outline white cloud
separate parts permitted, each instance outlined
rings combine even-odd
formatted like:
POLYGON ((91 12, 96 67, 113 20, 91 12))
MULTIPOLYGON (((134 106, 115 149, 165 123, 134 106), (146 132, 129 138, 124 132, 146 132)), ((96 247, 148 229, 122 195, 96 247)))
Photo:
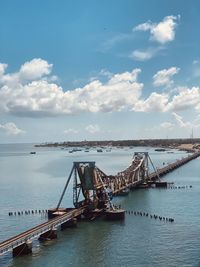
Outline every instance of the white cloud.
POLYGON ((36 58, 32 60, 23 64, 18 72, 9 74, 4 74, 7 66, 7 64, 0 64, 0 84, 3 84, 8 86, 14 88, 18 85, 21 84, 34 80, 37 80, 41 78, 46 75, 49 75, 51 71, 53 65, 48 63, 48 62, 39 58, 36 58))
POLYGON ((193 60, 192 64, 194 65, 199 64, 199 60, 193 60))
POLYGON ((166 106, 168 103, 168 95, 166 94, 159 94, 155 92, 154 92, 145 100, 139 100, 135 105, 133 109, 134 111, 143 112, 162 112, 166 111, 166 106))
POLYGON ((194 109, 199 112, 200 112, 200 88, 198 87, 186 88, 188 87, 179 87, 178 90, 177 94, 173 95, 171 98, 169 93, 161 94, 154 92, 153 92, 144 100, 139 99, 135 104, 133 108, 134 111, 139 112, 167 112, 185 110, 190 109, 194 109))
POLYGON ((129 56, 129 58, 140 61, 146 61, 156 56, 161 50, 165 49, 165 47, 164 46, 160 47, 162 46, 156 48, 154 47, 150 47, 145 50, 134 50, 129 56))
MULTIPOLYGON (((200 103, 196 103, 198 104, 195 106, 195 110, 200 113, 200 103)), ((200 100, 198 101, 200 102, 200 100)))
POLYGON ((153 77, 153 82, 154 86, 158 87, 159 86, 169 86, 173 84, 173 80, 171 79, 174 75, 178 73, 180 69, 176 67, 172 67, 168 69, 164 69, 157 72, 153 77))
POLYGON ((15 124, 16 123, 10 122, 8 122, 4 124, 0 124, 0 130, 4 131, 6 134, 11 135, 16 135, 25 133, 25 131, 18 128, 15 124))
POLYGON ((113 76, 113 73, 112 73, 106 69, 102 69, 99 73, 99 75, 104 76, 110 78, 113 76))
POLYGON ((32 60, 23 64, 20 69, 19 73, 20 79, 25 80, 34 80, 42 77, 42 76, 50 74, 51 70, 53 65, 48 63, 48 62, 39 58, 36 58, 32 60))
POLYGON ((139 69, 135 69, 131 72, 127 72, 129 71, 123 73, 115 74, 112 76, 108 82, 109 85, 113 85, 123 82, 133 82, 133 83, 137 81, 138 74, 142 71, 139 69))
POLYGON ((173 124, 170 122, 164 122, 160 124, 160 127, 164 129, 172 130, 174 128, 174 124, 173 124))
POLYGON ((193 69, 193 74, 192 72, 193 77, 197 78, 200 77, 200 67, 199 66, 194 68, 193 69))
POLYGON ((0 77, 4 74, 7 67, 7 64, 1 63, 0 64, 0 77))
MULTIPOLYGON (((51 64, 46 63, 44 68, 41 68, 41 75, 38 71, 32 76, 39 77, 35 80, 21 82, 17 79, 10 84, 5 78, 6 77, 15 75, 19 76, 19 72, 5 74, 6 64, 2 67, 3 71, 0 77, 0 114, 5 113, 18 116, 32 117, 53 116, 67 114, 79 114, 85 112, 113 112, 125 110, 131 110, 137 112, 169 112, 189 109, 190 108, 200 112, 200 87, 194 87, 190 88, 184 87, 177 87, 167 93, 161 93, 153 92, 143 100, 142 95, 143 84, 138 82, 138 76, 141 71, 140 69, 136 69, 126 72, 107 75, 106 81, 102 82, 98 79, 92 81, 82 87, 72 90, 64 91, 62 87, 57 85, 55 82, 51 82, 45 78, 50 77, 51 64)), ((172 68, 159 71, 154 76, 154 83, 157 85, 163 85, 172 84, 172 76, 180 70, 174 66, 172 68)))
POLYGON ((179 110, 185 110, 189 108, 196 108, 198 111, 198 106, 200 102, 200 88, 198 87, 193 87, 191 88, 182 88, 182 92, 179 87, 179 91, 180 91, 177 95, 174 95, 172 99, 168 105, 167 109, 170 110, 178 111, 179 110))
POLYGON ((133 31, 147 31, 152 29, 153 24, 150 20, 146 22, 138 25, 133 28, 133 31))
POLYGON ((155 54, 151 51, 147 50, 148 51, 135 50, 131 53, 130 58, 140 61, 145 61, 151 59, 154 55, 155 54))
POLYGON ((70 133, 74 134, 77 134, 79 131, 75 129, 70 128, 63 131, 65 132, 63 133, 68 134, 72 134, 70 133))
POLYGON ((87 131, 92 134, 94 134, 100 131, 100 129, 99 125, 95 124, 96 125, 89 124, 91 125, 86 126, 85 130, 86 128, 86 132, 87 131))
POLYGON ((200 76, 200 61, 198 60, 193 60, 191 69, 192 71, 192 76, 196 78, 199 78, 200 76))
POLYGON ((98 50, 101 52, 106 52, 112 48, 114 46, 120 43, 125 41, 130 40, 134 37, 132 33, 119 33, 114 36, 113 36, 105 41, 101 44, 98 50))
POLYGON ((189 120, 191 121, 185 121, 184 118, 175 112, 173 112, 172 115, 176 124, 176 127, 178 127, 182 129, 190 130, 190 131, 194 129, 199 129, 200 127, 199 114, 193 121, 189 120))
POLYGON ((184 122, 183 118, 179 115, 177 113, 173 112, 172 114, 174 118, 177 123, 177 125, 181 128, 191 128, 192 126, 193 125, 189 122, 184 122))
POLYGON ((150 40, 153 40, 162 44, 164 44, 168 42, 173 41, 175 37, 175 30, 177 25, 177 21, 180 19, 180 15, 176 16, 168 16, 164 17, 162 21, 158 23, 154 23, 150 21, 140 24, 133 28, 133 31, 150 31, 150 40))
MULTIPOLYGON (((131 72, 127 72, 114 74, 104 83, 98 80, 91 81, 83 87, 68 91, 64 91, 63 88, 52 82, 45 80, 45 73, 50 75, 51 65, 47 63, 41 64, 41 68, 37 67, 35 72, 31 70, 32 63, 25 65, 24 63, 19 72, 14 74, 4 74, 0 79, 0 84, 3 84, 0 88, 0 112, 4 112, 21 116, 49 116, 61 114, 69 114, 83 112, 104 112, 119 111, 125 109, 131 109, 137 101, 141 95, 143 84, 136 81, 141 70, 139 69, 135 69, 131 72), (37 77, 38 79, 32 81, 22 82, 18 78, 14 79, 13 76, 18 76, 22 69, 25 78, 37 77), (12 84, 8 81, 7 77, 12 77, 12 84)), ((40 64, 43 60, 39 60, 40 64)), ((36 62, 33 60, 30 62, 36 62)))

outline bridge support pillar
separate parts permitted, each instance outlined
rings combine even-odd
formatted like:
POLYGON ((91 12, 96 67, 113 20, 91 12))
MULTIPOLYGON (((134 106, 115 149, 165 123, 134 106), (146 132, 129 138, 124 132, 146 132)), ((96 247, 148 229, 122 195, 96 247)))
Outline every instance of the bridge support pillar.
POLYGON ((57 238, 57 230, 52 229, 40 235, 41 236, 37 239, 40 241, 43 241, 52 240, 57 238))
POLYGON ((110 210, 106 211, 106 219, 109 220, 124 220, 125 216, 125 211, 121 209, 116 209, 118 210, 110 210))
POLYGON ((72 219, 62 224, 61 225, 61 230, 63 230, 67 228, 72 228, 77 226, 77 219, 75 218, 72 219))
POLYGON ((25 255, 32 253, 32 242, 30 241, 26 241, 28 242, 22 243, 22 244, 18 246, 13 249, 13 257, 15 257, 25 255))

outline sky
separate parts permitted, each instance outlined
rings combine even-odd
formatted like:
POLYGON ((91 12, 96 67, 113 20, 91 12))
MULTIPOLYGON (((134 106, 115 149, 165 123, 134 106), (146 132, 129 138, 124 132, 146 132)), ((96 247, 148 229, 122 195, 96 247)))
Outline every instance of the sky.
POLYGON ((196 0, 190 1, 172 0, 103 0, 99 1, 91 0, 28 0, 0 0, 0 143, 44 142, 94 140, 142 139, 157 138, 179 138, 200 137, 200 33, 199 29, 200 21, 200 2, 196 0))

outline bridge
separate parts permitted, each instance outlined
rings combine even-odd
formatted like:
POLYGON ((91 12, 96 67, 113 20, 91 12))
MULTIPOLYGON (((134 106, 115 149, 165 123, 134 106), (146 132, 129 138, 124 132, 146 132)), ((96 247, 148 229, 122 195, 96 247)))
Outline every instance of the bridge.
POLYGON ((60 198, 56 207, 48 210, 48 214, 49 220, 7 240, 1 243, 0 244, 0 255, 12 251, 14 256, 22 255, 31 253, 32 249, 31 240, 38 238, 42 241, 57 238, 56 230, 59 226, 62 229, 76 225, 76 219, 87 219, 91 220, 99 216, 104 216, 108 219, 113 220, 124 219, 125 211, 120 209, 116 209, 112 203, 112 195, 126 194, 128 190, 153 183, 157 181, 162 183, 159 178, 170 172, 196 158, 200 156, 200 152, 196 152, 194 153, 167 165, 162 168, 156 169, 147 152, 135 152, 132 162, 126 169, 114 175, 107 175, 96 166, 95 162, 74 162, 72 169, 67 180, 60 198), (60 208, 63 199, 70 181, 73 177, 73 200, 74 208, 60 208), (149 165, 151 164, 154 171, 149 174, 149 165))
POLYGON ((45 239, 52 239, 52 236, 56 237, 56 233, 55 230, 58 226, 63 225, 64 225, 68 222, 71 222, 73 218, 75 218, 79 216, 83 213, 84 209, 84 207, 66 212, 64 212, 57 217, 54 218, 48 221, 30 229, 5 241, 1 243, 0 244, 0 255, 5 253, 12 249, 14 252, 14 256, 17 256, 17 254, 20 254, 20 249, 22 253, 25 248, 26 248, 26 244, 30 245, 30 241, 38 237, 39 235, 42 239, 42 235, 45 233, 47 238, 45 239), (15 248, 19 248, 16 250, 16 254, 15 252, 15 248))
POLYGON ((169 173, 185 164, 192 160, 193 160, 200 156, 200 152, 198 151, 184 158, 176 160, 176 161, 162 168, 158 169, 154 172, 149 175, 149 180, 154 181, 156 180, 158 176, 161 177, 169 173))

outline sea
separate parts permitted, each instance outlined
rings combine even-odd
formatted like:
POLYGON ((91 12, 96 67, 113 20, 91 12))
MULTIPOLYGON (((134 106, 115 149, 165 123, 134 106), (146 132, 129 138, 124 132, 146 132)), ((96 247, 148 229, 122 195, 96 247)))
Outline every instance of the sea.
MULTIPOLYGON (((124 267, 200 267, 200 157, 164 176, 163 181, 171 182, 175 184, 164 189, 154 188, 133 190, 126 196, 120 196, 113 198, 113 203, 120 206, 127 211, 124 221, 107 221, 102 218, 92 221, 79 221, 76 228, 59 231, 57 240, 40 243, 36 240, 33 241, 33 251, 31 255, 13 258, 11 252, 0 257, 0 267, 7 267, 124 267), (174 218, 174 222, 167 221, 151 218, 154 214, 167 218, 174 218), (149 213, 149 217, 134 215, 134 211, 149 213)), ((90 148, 88 153, 83 147, 81 151, 69 153, 69 149, 64 148, 36 147, 32 144, 1 144, 0 149, 0 242, 20 233, 43 222, 47 221, 46 213, 10 216, 7 213, 30 210, 41 210, 56 207, 67 179, 72 168, 74 161, 95 161, 97 167, 107 174, 115 174, 129 166, 135 152, 148 152, 155 167, 158 168, 189 155, 185 152, 172 149, 161 152, 155 151, 155 148, 147 147, 124 147, 107 150, 103 148, 103 152, 97 152, 97 148, 90 148), (32 154, 29 152, 37 152, 32 154)), ((72 183, 70 183, 63 200, 61 207, 72 207, 72 183)))

